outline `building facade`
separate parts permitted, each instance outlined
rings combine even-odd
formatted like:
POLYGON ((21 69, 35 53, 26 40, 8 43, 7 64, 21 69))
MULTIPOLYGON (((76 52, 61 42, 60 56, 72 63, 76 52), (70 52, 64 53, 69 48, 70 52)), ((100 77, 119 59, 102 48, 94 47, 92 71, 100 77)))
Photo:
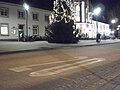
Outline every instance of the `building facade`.
MULTIPOLYGON (((17 39, 22 35, 26 35, 30 36, 35 35, 44 36, 45 34, 45 28, 49 23, 49 16, 51 15, 51 11, 41 9, 37 8, 30 7, 30 8, 28 12, 28 21, 27 19, 27 15, 26 11, 22 5, 14 4, 12 3, 0 2, 0 40, 10 40, 17 39), (28 29, 26 27, 27 25, 28 29), (27 22, 29 23, 26 23, 27 22)), ((79 30, 81 34, 86 35, 90 38, 96 38, 96 33, 98 32, 102 34, 109 35, 110 33, 109 24, 104 24, 106 23, 99 22, 92 20, 92 12, 90 12, 90 5, 89 0, 74 0, 75 9, 74 12, 75 21, 76 25, 76 29, 80 29, 79 30)))
POLYGON ((111 32, 110 27, 109 29, 109 24, 104 23, 100 22, 99 22, 92 20, 92 23, 76 23, 76 29, 77 27, 80 31, 83 36, 84 34, 85 39, 87 37, 85 36, 86 34, 88 38, 96 38, 97 33, 100 33, 102 35, 109 36, 111 32))
POLYGON ((13 39, 18 39, 18 35, 19 37, 21 33, 22 34, 26 35, 28 32, 28 36, 37 35, 44 36, 45 32, 45 28, 49 23, 49 16, 51 13, 51 11, 41 9, 30 7, 30 8, 28 12, 28 20, 26 19, 27 17, 27 13, 23 6, 21 5, 14 4, 12 3, 0 2, 0 39, 6 39, 4 40, 13 39), (26 22, 29 22, 27 23, 28 27, 28 31, 27 33, 26 26, 26 22))
POLYGON ((96 21, 94 21, 92 17, 93 17, 92 9, 92 5, 90 4, 89 0, 75 0, 75 12, 76 10, 75 15, 76 28, 79 30, 80 30, 80 32, 83 36, 91 38, 96 38, 96 34, 99 33, 102 35, 104 35, 109 36, 109 35, 111 32, 109 26, 109 24, 104 23, 96 21))

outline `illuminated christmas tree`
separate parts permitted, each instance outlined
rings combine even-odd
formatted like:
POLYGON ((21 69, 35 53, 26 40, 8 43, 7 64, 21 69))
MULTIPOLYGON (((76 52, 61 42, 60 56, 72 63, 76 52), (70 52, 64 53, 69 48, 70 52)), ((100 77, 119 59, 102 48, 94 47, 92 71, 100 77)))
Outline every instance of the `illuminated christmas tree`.
POLYGON ((73 14, 74 8, 74 4, 72 0, 56 0, 55 2, 54 0, 54 5, 53 12, 51 16, 51 20, 49 21, 51 21, 50 25, 46 28, 46 32, 45 34, 48 41, 48 42, 55 43, 77 43, 79 40, 79 34, 78 30, 76 30, 74 22, 74 12, 73 14))

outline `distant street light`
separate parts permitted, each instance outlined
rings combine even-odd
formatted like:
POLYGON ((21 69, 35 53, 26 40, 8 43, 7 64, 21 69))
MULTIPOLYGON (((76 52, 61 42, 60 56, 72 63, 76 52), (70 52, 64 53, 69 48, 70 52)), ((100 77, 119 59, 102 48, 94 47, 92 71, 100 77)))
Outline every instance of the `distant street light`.
POLYGON ((112 30, 113 29, 114 31, 115 27, 116 19, 112 19, 111 22, 113 26, 112 30))
POLYGON ((99 7, 98 7, 93 11, 94 15, 98 16, 101 12, 101 8, 99 7))
POLYGON ((116 22, 115 18, 114 20, 113 18, 111 21, 112 24, 115 24, 116 22))
POLYGON ((98 7, 94 9, 93 14, 93 15, 97 17, 94 18, 96 18, 96 22, 97 34, 98 32, 98 25, 97 18, 101 12, 102 11, 100 7, 98 7))
POLYGON ((118 25, 118 28, 120 28, 120 25, 118 25))
POLYGON ((28 15, 29 5, 26 3, 24 3, 23 6, 25 8, 26 12, 26 38, 28 35, 28 15))

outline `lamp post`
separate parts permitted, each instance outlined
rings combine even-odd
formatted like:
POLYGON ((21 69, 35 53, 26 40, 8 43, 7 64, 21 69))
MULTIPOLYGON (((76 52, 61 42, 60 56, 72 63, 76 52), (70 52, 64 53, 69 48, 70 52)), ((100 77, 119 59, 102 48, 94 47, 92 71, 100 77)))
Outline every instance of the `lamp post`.
POLYGON ((111 20, 111 22, 113 26, 112 29, 114 30, 112 30, 114 33, 115 38, 119 38, 119 29, 120 25, 117 29, 116 27, 116 23, 119 21, 117 20, 119 19, 115 18, 111 20))
POLYGON ((115 26, 114 28, 116 21, 116 19, 112 19, 111 22, 113 26, 112 28, 114 32, 115 26))
POLYGON ((29 5, 26 3, 24 3, 23 6, 25 8, 26 14, 26 38, 28 35, 28 15, 29 5))
POLYGON ((96 22, 97 34, 98 32, 98 25, 97 18, 100 13, 101 13, 101 9, 102 8, 98 7, 94 9, 93 14, 93 15, 97 17, 94 18, 96 18, 96 22))

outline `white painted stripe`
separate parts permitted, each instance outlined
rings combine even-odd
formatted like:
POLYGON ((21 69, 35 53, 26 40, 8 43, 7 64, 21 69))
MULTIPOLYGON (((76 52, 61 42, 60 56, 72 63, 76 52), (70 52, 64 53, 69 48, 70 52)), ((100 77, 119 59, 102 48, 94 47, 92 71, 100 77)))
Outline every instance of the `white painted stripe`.
POLYGON ((36 67, 41 66, 53 64, 66 63, 74 61, 78 61, 83 59, 87 59, 89 57, 83 56, 79 56, 81 57, 77 57, 70 59, 72 60, 59 61, 52 62, 40 64, 35 64, 22 66, 18 67, 10 68, 8 69, 15 72, 21 72, 25 71, 32 70, 32 67, 36 67))
POLYGON ((14 68, 10 68, 9 70, 16 72, 21 72, 25 71, 32 70, 32 68, 22 67, 17 67, 19 68, 16 67, 14 68))
POLYGON ((32 77, 46 76, 57 74, 65 71, 77 68, 83 66, 89 65, 95 63, 100 62, 106 59, 102 58, 92 58, 94 59, 90 59, 83 61, 81 61, 70 64, 63 65, 50 68, 41 70, 39 71, 33 72, 28 75, 32 77))
POLYGON ((79 62, 75 62, 78 63, 82 63, 94 61, 104 61, 106 59, 102 58, 92 58, 94 59, 89 59, 79 62))

